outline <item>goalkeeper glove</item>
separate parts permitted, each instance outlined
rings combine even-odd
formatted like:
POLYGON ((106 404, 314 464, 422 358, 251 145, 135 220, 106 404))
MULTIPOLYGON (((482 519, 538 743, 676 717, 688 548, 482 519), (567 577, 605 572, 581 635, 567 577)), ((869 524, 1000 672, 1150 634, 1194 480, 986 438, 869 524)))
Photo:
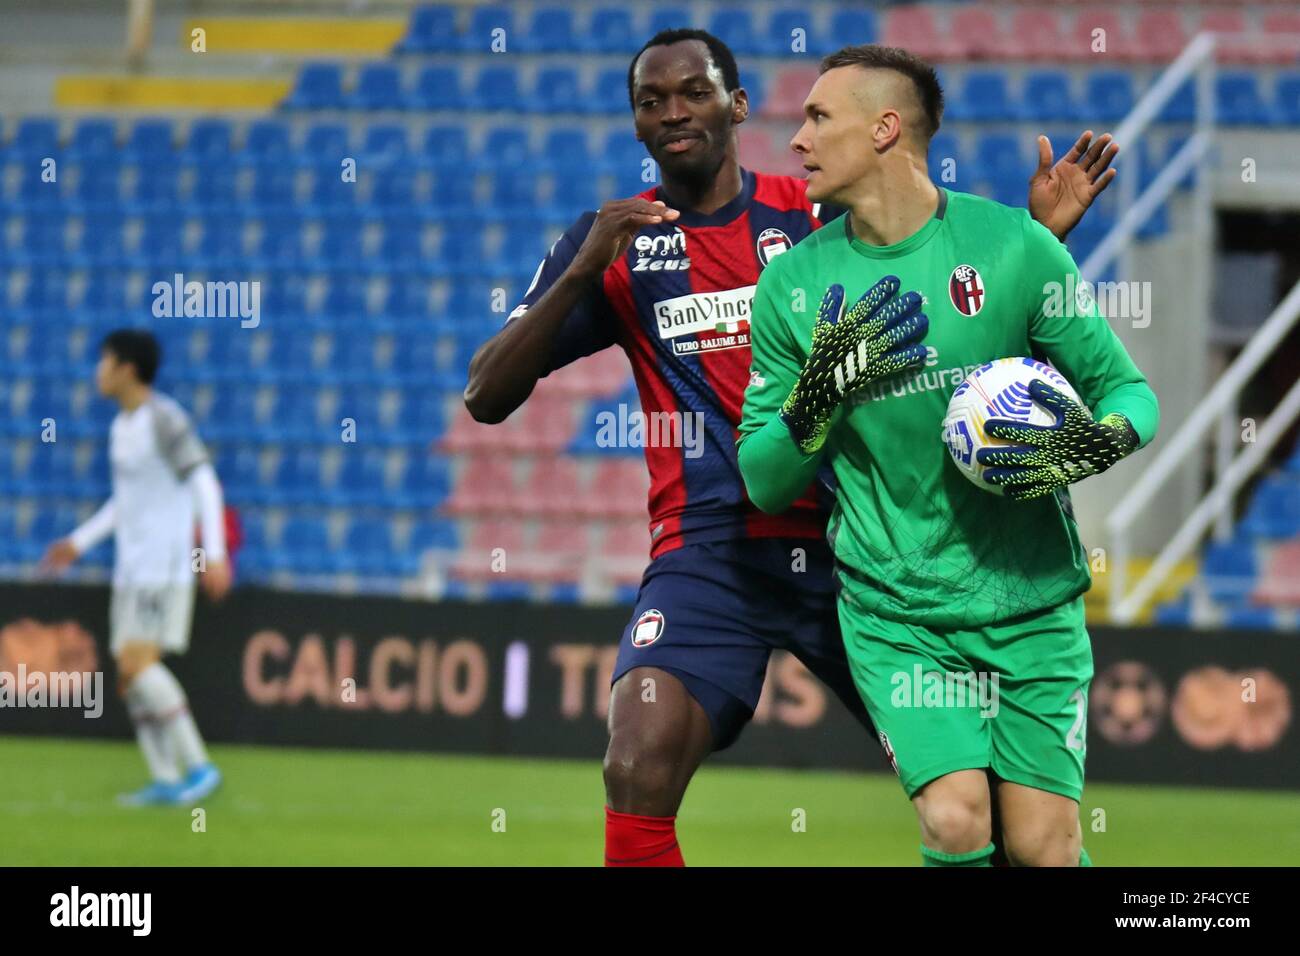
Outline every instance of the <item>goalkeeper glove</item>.
POLYGON ((1123 415, 1113 413, 1098 421, 1094 420, 1088 410, 1046 382, 1035 380, 1029 384, 1029 397, 1056 416, 1055 424, 1043 426, 996 418, 986 420, 984 430, 988 436, 1018 443, 1014 445, 982 448, 976 454, 977 462, 987 467, 982 476, 988 482, 1002 487, 1008 496, 1018 499, 1028 499, 1050 494, 1069 484, 1102 472, 1136 449, 1139 439, 1131 423, 1123 415))
POLYGON ((928 319, 920 310, 923 301, 915 291, 896 297, 901 282, 895 276, 885 276, 869 290, 843 315, 844 287, 833 283, 824 294, 813 329, 810 352, 797 382, 781 409, 781 416, 802 453, 809 456, 823 447, 833 414, 844 398, 870 383, 902 371, 922 368, 926 357, 926 348, 918 344, 928 330, 928 319))

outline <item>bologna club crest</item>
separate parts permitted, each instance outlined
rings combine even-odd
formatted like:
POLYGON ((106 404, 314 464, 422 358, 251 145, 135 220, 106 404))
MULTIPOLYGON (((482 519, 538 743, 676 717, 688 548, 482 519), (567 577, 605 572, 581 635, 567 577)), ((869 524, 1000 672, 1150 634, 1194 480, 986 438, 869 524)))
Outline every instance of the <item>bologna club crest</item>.
POLYGON ((985 290, 981 276, 975 268, 964 263, 955 268, 950 277, 949 288, 950 298, 954 307, 964 315, 971 316, 978 314, 984 304, 985 290))

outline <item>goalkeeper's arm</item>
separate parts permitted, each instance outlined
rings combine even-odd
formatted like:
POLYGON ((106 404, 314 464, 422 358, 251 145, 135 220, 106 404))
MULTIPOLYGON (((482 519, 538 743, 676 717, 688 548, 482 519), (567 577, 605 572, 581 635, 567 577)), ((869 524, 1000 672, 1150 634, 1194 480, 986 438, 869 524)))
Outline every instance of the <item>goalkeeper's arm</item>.
POLYGON ((898 278, 890 276, 878 282, 843 316, 844 288, 836 283, 826 291, 814 323, 807 358, 802 360, 784 315, 776 308, 767 285, 760 279, 751 320, 753 367, 740 429, 739 464, 751 501, 763 512, 778 513, 789 507, 812 481, 834 419, 845 397, 871 382, 905 370, 921 367, 926 351, 919 343, 929 325, 920 310, 921 298, 913 292, 897 298, 898 278))

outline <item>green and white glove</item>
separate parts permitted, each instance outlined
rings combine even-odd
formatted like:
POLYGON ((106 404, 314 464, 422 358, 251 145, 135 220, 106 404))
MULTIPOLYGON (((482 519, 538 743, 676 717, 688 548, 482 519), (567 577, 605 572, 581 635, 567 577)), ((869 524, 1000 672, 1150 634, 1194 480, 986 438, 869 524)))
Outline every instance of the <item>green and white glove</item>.
POLYGON ((1019 443, 1011 446, 981 448, 976 455, 977 461, 987 467, 982 476, 990 483, 1001 486, 1010 498, 1027 499, 1050 494, 1069 484, 1102 472, 1137 448, 1140 439, 1127 417, 1113 412, 1099 421, 1093 419, 1088 410, 1046 382, 1035 380, 1029 384, 1029 397, 1057 417, 1054 424, 1043 426, 996 418, 985 421, 984 430, 988 436, 1019 443))
POLYGON ((838 283, 830 286, 824 294, 813 329, 810 352, 797 382, 780 411, 799 449, 806 455, 816 453, 824 443, 833 414, 846 397, 873 382, 903 371, 921 369, 926 357, 926 348, 919 343, 928 330, 928 318, 921 311, 922 297, 913 291, 898 297, 900 279, 891 275, 880 280, 844 313, 844 287, 838 283))

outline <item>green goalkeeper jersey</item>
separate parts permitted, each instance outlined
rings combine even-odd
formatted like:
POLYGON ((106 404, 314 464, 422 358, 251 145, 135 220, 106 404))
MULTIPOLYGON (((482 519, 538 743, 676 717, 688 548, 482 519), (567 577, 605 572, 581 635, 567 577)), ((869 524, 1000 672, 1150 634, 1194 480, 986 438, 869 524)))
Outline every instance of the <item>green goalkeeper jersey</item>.
POLYGON ((852 236, 847 215, 829 223, 768 264, 758 282, 752 309, 752 370, 739 433, 739 463, 751 499, 763 511, 780 512, 807 487, 825 458, 839 486, 828 534, 838 562, 841 587, 858 605, 887 619, 930 626, 978 627, 1070 601, 1090 586, 1089 566, 1065 492, 1021 502, 980 489, 958 472, 940 435, 951 392, 970 372, 988 360, 1024 355, 1048 361, 1068 379, 1097 419, 1116 411, 1128 417, 1143 445, 1152 439, 1159 419, 1156 397, 1086 290, 1067 248, 1026 212, 978 197, 942 190, 936 215, 919 231, 893 246, 871 246, 852 236), (808 356, 813 322, 826 287, 841 282, 849 305, 882 277, 891 274, 924 297, 929 324, 925 369, 866 386, 838 409, 823 449, 814 455, 801 454, 779 413, 808 356))

